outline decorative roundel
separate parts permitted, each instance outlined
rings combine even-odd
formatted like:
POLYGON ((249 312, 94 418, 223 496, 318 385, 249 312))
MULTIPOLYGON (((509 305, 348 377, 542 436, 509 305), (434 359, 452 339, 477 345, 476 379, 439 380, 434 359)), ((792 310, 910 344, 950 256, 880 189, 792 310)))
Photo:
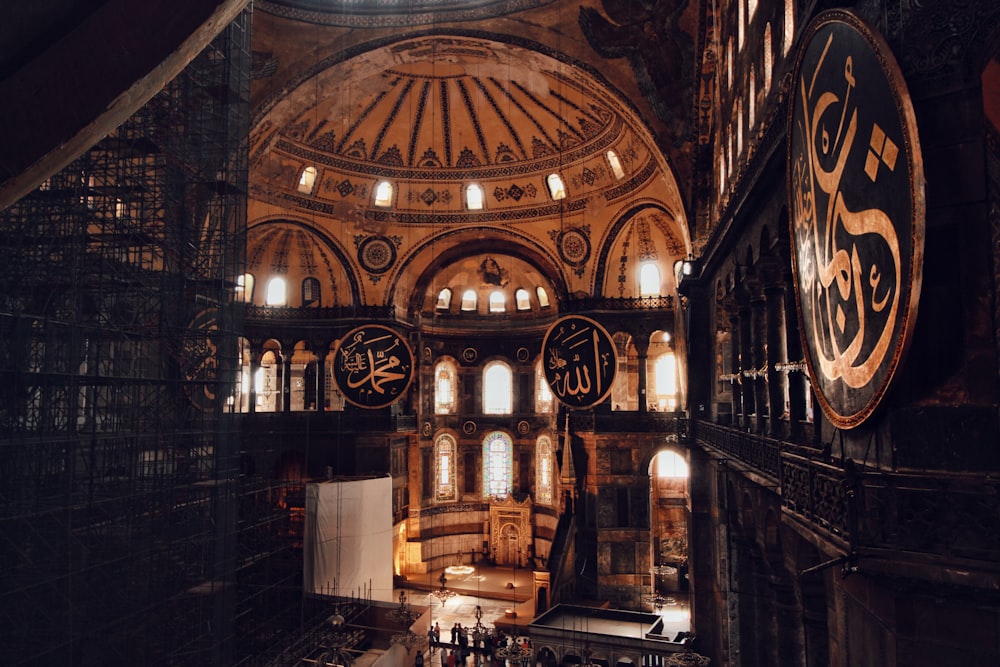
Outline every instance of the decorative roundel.
POLYGON ((850 12, 829 9, 816 17, 805 32, 797 59, 793 101, 789 107, 787 173, 791 254, 800 333, 812 388, 825 415, 836 428, 851 429, 866 421, 882 402, 912 341, 922 282, 926 221, 925 179, 915 115, 904 78, 888 46, 877 31, 850 12))
POLYGON ((604 400, 611 393, 617 366, 617 354, 614 340, 604 327, 594 320, 578 315, 569 315, 553 323, 546 334, 542 344, 543 366, 546 381, 558 401, 571 408, 589 408, 604 400))
POLYGON ((466 435, 470 435, 475 433, 477 429, 476 423, 470 420, 463 423, 462 430, 466 435))
POLYGON ((518 422, 517 427, 517 432, 521 435, 525 435, 529 432, 530 426, 528 422, 524 420, 518 422))
POLYGON ((563 232, 559 235, 558 246, 559 254, 563 261, 572 266, 580 266, 587 262, 590 256, 591 248, 589 239, 583 231, 577 228, 572 228, 563 232))
POLYGON ((476 349, 471 347, 463 349, 462 356, 463 360, 468 363, 474 363, 478 358, 478 353, 476 349))
POLYGON ((372 236, 362 241, 358 247, 358 259, 363 268, 368 272, 377 274, 386 272, 396 261, 396 249, 394 244, 387 238, 380 236, 372 236))
POLYGON ((337 349, 332 371, 335 382, 347 401, 359 407, 373 409, 385 407, 393 403, 404 395, 413 378, 415 362, 413 354, 405 338, 393 329, 379 324, 369 324, 352 329, 341 340, 337 349))
POLYGON ((519 347, 516 352, 516 357, 519 362, 525 362, 530 358, 530 354, 529 350, 525 347, 519 347))
POLYGON ((216 353, 219 343, 218 320, 218 311, 214 307, 198 312, 188 324, 188 331, 180 351, 181 368, 186 380, 185 388, 192 403, 198 408, 207 411, 215 408, 216 388, 220 386, 218 376, 219 372, 216 353))
POLYGON ((430 437, 432 430, 432 425, 430 421, 424 421, 422 428, 422 435, 425 437, 430 437))

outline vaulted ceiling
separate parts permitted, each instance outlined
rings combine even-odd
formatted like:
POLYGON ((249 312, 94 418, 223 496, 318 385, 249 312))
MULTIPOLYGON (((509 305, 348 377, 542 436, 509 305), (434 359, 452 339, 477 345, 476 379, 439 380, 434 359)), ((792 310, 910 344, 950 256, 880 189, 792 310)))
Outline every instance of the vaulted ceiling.
POLYGON ((685 126, 686 84, 678 79, 675 100, 651 93, 650 83, 679 63, 661 62, 656 74, 642 58, 652 54, 613 43, 637 27, 640 35, 652 32, 654 22, 676 20, 687 3, 668 3, 670 12, 645 8, 641 3, 597 3, 525 2, 515 6, 500 2, 350 3, 297 0, 255 3, 253 109, 250 154, 250 257, 294 256, 280 264, 294 285, 298 266, 314 266, 317 252, 343 264, 349 286, 335 287, 340 303, 407 306, 413 314, 428 306, 442 268, 489 255, 503 265, 533 267, 553 295, 638 296, 638 264, 655 260, 661 267, 664 295, 673 291, 672 265, 690 251, 683 179, 689 171, 689 135, 676 132, 685 126), (300 230, 321 252, 303 242, 279 246, 269 226, 300 230), (470 183, 483 188, 484 207, 471 211, 464 196, 470 183), (373 191, 381 180, 393 185, 390 206, 376 206, 373 191), (554 200, 546 184, 554 172, 562 177, 567 197, 554 200), (305 169, 315 169, 315 181, 308 189, 300 186, 305 169), (634 9, 634 26, 616 23, 634 9), (622 170, 615 174, 608 151, 619 158, 622 170))

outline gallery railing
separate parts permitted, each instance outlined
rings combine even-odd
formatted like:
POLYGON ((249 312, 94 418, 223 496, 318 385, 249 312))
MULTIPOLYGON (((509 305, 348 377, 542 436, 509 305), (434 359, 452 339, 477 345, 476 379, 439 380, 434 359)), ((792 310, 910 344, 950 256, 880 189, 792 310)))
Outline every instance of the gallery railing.
POLYGON ((813 531, 827 534, 832 542, 854 553, 872 554, 887 553, 896 557, 908 553, 929 557, 963 558, 971 571, 985 572, 995 560, 995 548, 1000 535, 1000 514, 996 510, 996 498, 1000 496, 1000 479, 981 473, 925 470, 918 473, 880 470, 865 467, 848 459, 830 458, 817 449, 703 421, 693 421, 690 434, 696 442, 715 450, 774 483, 783 508, 789 514, 807 523, 813 531))

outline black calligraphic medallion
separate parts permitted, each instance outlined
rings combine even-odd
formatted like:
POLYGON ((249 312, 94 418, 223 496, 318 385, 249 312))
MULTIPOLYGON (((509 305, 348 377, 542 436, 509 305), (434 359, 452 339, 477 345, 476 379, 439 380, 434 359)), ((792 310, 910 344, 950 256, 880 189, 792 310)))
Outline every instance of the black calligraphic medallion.
POLYGON ((912 336, 921 286, 925 222, 924 176, 913 109, 900 70, 883 40, 852 14, 838 9, 820 13, 806 31, 796 65, 788 133, 788 178, 791 244, 798 315, 805 357, 816 396, 827 418, 839 428, 853 428, 864 422, 881 403, 912 336))
POLYGON ((603 401, 611 392, 617 366, 617 355, 614 341, 605 329, 598 323, 586 317, 572 315, 560 319, 551 325, 544 338, 542 347, 544 376, 554 396, 562 403, 573 408, 589 408, 603 401))
POLYGON ((215 408, 217 387, 220 380, 218 376, 219 372, 218 360, 220 356, 219 351, 218 310, 213 307, 200 311, 189 321, 181 348, 180 354, 182 371, 184 375, 186 392, 193 405, 204 411, 209 411, 215 408))
POLYGON ((333 368, 333 375, 339 389, 347 401, 359 407, 373 409, 388 406, 403 396, 413 378, 415 365, 412 351, 404 338, 391 328, 374 323, 353 329, 342 338, 338 347, 333 368))

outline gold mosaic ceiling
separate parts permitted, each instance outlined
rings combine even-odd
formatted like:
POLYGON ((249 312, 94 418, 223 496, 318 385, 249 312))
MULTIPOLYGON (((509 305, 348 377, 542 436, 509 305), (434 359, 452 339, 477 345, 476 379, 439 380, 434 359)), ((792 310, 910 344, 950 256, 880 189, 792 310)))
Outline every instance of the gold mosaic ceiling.
POLYGON ((480 39, 425 37, 395 43, 346 62, 322 63, 290 85, 288 92, 266 106, 252 140, 252 169, 263 178, 253 178, 256 196, 274 203, 347 220, 369 228, 391 219, 394 224, 460 224, 475 221, 511 222, 556 216, 584 208, 598 192, 623 197, 652 179, 657 167, 647 142, 639 138, 614 99, 581 70, 533 52, 480 39), (372 186, 379 179, 389 179, 397 188, 390 212, 372 207, 372 186), (487 199, 484 212, 467 211, 462 189, 472 181, 483 186, 487 199), (551 201, 545 186, 547 175, 560 172, 570 194, 564 204, 551 201), (610 172, 606 151, 615 150, 632 178, 623 183, 610 172), (311 193, 298 191, 299 175, 308 166, 316 166, 319 175, 311 193))

